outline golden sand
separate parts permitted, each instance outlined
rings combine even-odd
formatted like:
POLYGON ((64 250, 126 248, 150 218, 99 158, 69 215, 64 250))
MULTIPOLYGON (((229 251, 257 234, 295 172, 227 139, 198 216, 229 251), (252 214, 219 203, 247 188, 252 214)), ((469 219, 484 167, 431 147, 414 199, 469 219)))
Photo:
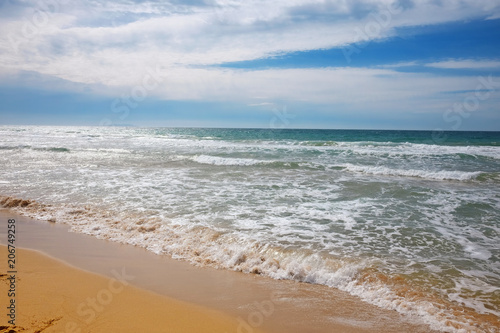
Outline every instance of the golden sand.
MULTIPOLYGON (((16 258, 19 264, 15 282, 15 303, 16 307, 15 320, 15 327, 9 325, 6 306, 10 301, 8 294, 10 274, 6 274, 6 260, 2 260, 0 301, 2 305, 0 326, 0 332, 66 332, 70 333, 85 332, 237 332, 238 324, 236 319, 213 310, 168 298, 131 286, 128 281, 132 279, 125 270, 115 272, 115 278, 108 278, 74 268, 33 250, 17 249, 16 258)), ((2 258, 7 258, 7 249, 2 244, 0 253, 2 258)))

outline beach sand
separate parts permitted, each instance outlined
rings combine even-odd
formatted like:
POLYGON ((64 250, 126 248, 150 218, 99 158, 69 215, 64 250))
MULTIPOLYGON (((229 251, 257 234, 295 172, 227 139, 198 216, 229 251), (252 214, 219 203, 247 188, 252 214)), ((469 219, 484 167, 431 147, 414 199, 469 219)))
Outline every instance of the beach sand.
MULTIPOLYGON (((18 263, 17 279, 15 283, 16 327, 8 327, 5 313, 2 317, 0 332, 82 332, 237 332, 238 323, 236 319, 213 310, 165 297, 131 286, 126 271, 116 271, 116 277, 112 279, 77 269, 36 251, 22 249, 18 249, 16 255, 18 263)), ((3 312, 10 300, 7 295, 7 289, 10 284, 8 280, 9 274, 2 273, 1 279, 2 289, 0 296, 3 312)), ((6 247, 2 246, 0 252, 5 259, 7 256, 6 247)), ((1 269, 5 273, 5 263, 1 269)))
MULTIPOLYGON (((433 332, 426 324, 413 322, 394 311, 381 309, 334 288, 291 281, 278 281, 260 276, 210 268, 201 268, 163 256, 159 256, 140 248, 97 239, 90 236, 68 232, 68 226, 38 221, 17 215, 10 210, 0 210, 0 243, 7 244, 7 218, 16 218, 16 246, 40 251, 17 250, 18 283, 16 297, 18 303, 16 324, 27 332, 232 332, 240 333, 265 332, 287 333, 326 332, 433 332), (118 276, 126 276, 127 286, 120 284, 118 276)), ((5 326, 7 321, 7 281, 4 275, 0 292, 1 325, 5 326)), ((7 248, 2 246, 0 254, 0 274, 7 274, 7 248)))

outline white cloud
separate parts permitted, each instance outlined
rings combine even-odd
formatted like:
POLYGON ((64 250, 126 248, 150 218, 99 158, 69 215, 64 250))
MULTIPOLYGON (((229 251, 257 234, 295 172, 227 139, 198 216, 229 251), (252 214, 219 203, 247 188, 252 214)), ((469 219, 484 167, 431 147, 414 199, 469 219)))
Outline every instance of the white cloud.
POLYGON ((259 104, 264 100, 269 103, 274 100, 282 100, 329 104, 364 105, 369 106, 383 102, 391 102, 399 109, 404 103, 427 98, 434 98, 437 92, 448 91, 457 91, 474 89, 477 84, 475 77, 439 77, 429 74, 401 73, 384 69, 346 68, 294 69, 277 69, 253 71, 237 70, 174 68, 170 73, 166 72, 164 84, 156 93, 169 99, 219 100, 246 101, 250 104, 259 104))
POLYGON ((415 61, 411 61, 409 62, 401 62, 392 64, 377 66, 380 68, 394 68, 409 67, 422 65, 419 62, 415 61))
POLYGON ((430 67, 448 69, 500 69, 500 61, 488 60, 450 60, 446 61, 437 62, 426 64, 426 66, 430 67))
POLYGON ((260 103, 248 104, 248 106, 257 107, 263 107, 274 106, 275 104, 276 103, 268 102, 262 102, 260 103))
MULTIPOLYGON (((444 86, 454 89, 464 89, 466 79, 440 79, 391 71, 388 67, 384 69, 304 69, 245 71, 202 68, 207 65, 256 59, 282 53, 336 47, 364 40, 374 40, 394 35, 396 27, 400 27, 441 23, 487 16, 500 12, 498 1, 488 0, 434 1, 416 1, 408 8, 397 7, 389 0, 332 1, 328 0, 278 0, 274 1, 254 0, 213 0, 184 2, 172 1, 168 3, 111 1, 75 2, 67 0, 52 0, 57 4, 47 8, 27 7, 23 10, 17 9, 16 16, 0 21, 0 72, 30 72, 74 83, 100 87, 100 91, 115 93, 117 89, 129 90, 142 83, 148 67, 159 68, 167 76, 155 92, 158 97, 168 99, 242 100, 252 104, 257 96, 270 100, 285 99, 323 103, 368 103, 385 100, 410 98, 438 91, 444 86)), ((464 61, 456 62, 430 64, 435 66, 465 66, 464 61)), ((479 65, 469 61, 468 66, 479 65)))

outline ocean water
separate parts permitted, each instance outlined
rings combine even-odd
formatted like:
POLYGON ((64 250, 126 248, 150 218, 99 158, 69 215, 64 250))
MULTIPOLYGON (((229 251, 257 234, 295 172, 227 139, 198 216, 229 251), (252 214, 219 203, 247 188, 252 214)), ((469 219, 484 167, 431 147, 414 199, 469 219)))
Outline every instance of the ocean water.
POLYGON ((28 216, 70 225, 72 230, 119 242, 137 245, 159 254, 166 254, 194 264, 325 285, 346 291, 380 307, 393 309, 444 332, 500 332, 500 132, 447 132, 442 135, 426 131, 222 129, 2 126, 0 130, 0 203, 28 216))

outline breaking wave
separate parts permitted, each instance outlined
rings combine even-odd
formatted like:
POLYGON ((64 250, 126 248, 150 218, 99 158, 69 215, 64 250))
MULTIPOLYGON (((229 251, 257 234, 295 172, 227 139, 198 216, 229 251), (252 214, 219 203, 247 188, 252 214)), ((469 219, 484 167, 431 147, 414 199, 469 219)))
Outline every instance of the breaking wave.
POLYGON ((433 180, 449 180, 466 181, 475 179, 484 173, 478 171, 474 172, 458 171, 447 171, 443 170, 435 171, 418 170, 410 169, 406 170, 398 169, 394 169, 382 166, 361 166, 349 164, 344 165, 346 170, 354 172, 376 175, 398 176, 409 177, 415 177, 433 180))

